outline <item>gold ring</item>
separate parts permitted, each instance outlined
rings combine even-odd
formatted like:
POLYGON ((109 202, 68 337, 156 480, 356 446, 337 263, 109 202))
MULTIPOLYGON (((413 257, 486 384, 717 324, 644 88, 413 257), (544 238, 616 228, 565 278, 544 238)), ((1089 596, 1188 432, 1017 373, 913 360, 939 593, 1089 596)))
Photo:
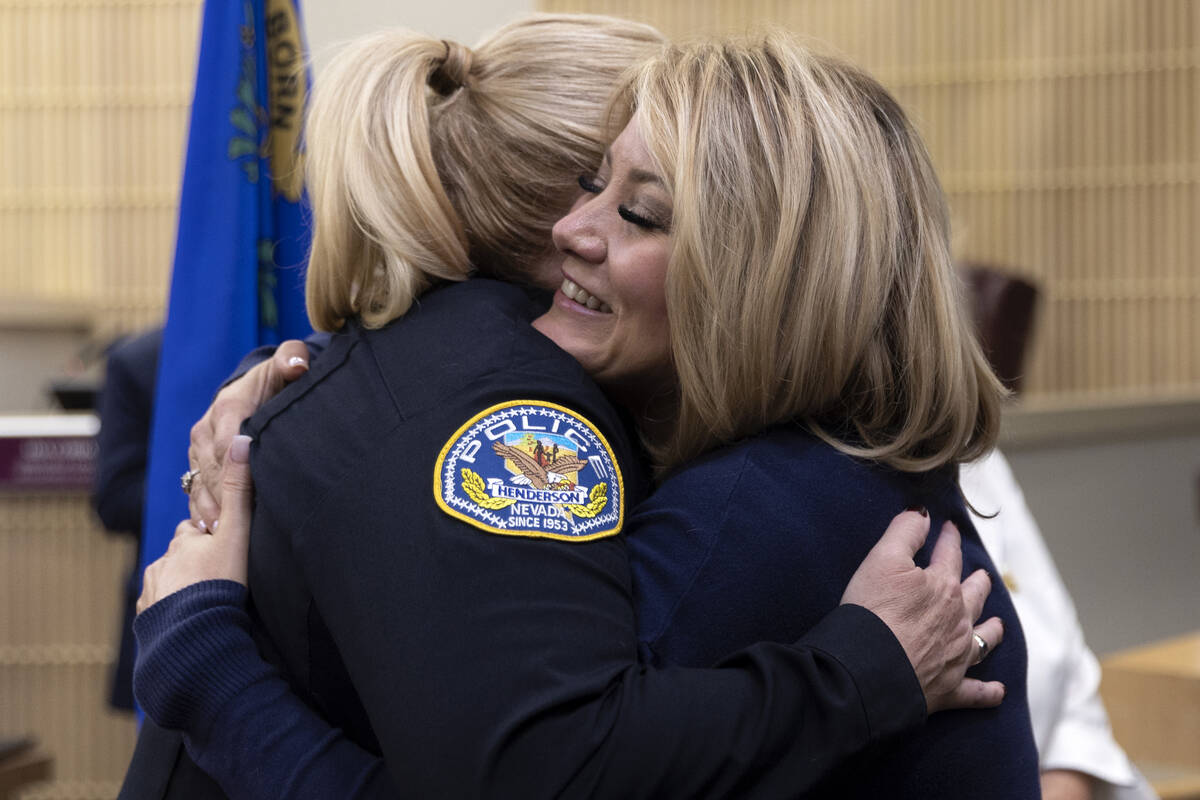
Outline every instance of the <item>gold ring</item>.
POLYGON ((198 470, 188 470, 187 472, 183 473, 180 479, 180 484, 182 489, 186 494, 190 494, 195 478, 200 474, 198 470))

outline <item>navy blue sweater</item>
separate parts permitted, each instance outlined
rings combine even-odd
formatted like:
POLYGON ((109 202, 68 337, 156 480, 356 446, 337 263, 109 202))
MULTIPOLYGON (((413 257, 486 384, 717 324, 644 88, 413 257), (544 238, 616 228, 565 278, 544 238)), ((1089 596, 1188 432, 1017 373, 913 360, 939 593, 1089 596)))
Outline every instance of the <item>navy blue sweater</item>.
POLYGON ((994 579, 983 617, 1000 616, 1005 624, 1005 642, 969 675, 1006 683, 1007 695, 1001 707, 985 711, 952 711, 932 716, 923 728, 902 740, 881 743, 832 774, 812 795, 841 798, 1005 798, 1024 800, 1040 796, 1037 761, 1027 702, 1025 642, 1010 598, 969 519, 952 468, 925 474, 902 473, 848 457, 798 427, 784 426, 737 445, 714 452, 665 481, 649 501, 638 508, 628 527, 638 533, 629 537, 643 659, 652 664, 705 665, 754 641, 790 641, 836 606, 850 578, 897 510, 919 504, 931 511, 931 534, 917 561, 925 566, 943 521, 952 520, 963 534, 963 576, 984 567, 994 579))

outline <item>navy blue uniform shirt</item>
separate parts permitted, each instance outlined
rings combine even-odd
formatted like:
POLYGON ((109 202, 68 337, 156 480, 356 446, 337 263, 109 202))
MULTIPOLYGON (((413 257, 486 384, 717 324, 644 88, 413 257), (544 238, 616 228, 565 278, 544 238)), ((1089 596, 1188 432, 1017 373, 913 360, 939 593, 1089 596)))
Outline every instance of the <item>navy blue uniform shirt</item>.
POLYGON ((784 426, 710 454, 666 480, 628 524, 639 532, 629 539, 638 607, 640 649, 650 664, 705 665, 755 641, 791 641, 836 607, 848 581, 894 515, 907 506, 924 505, 931 514, 931 534, 917 561, 926 566, 942 522, 951 519, 962 533, 964 577, 980 567, 990 572, 993 586, 982 616, 1001 616, 1005 626, 1005 641, 968 675, 1006 683, 1006 700, 995 710, 939 712, 901 741, 887 742, 852 760, 813 792, 813 796, 840 798, 954 798, 1026 800, 1040 796, 1037 759, 1028 709, 1025 641, 1010 598, 968 517, 952 468, 925 474, 903 473, 849 457, 796 426, 784 426))
MULTIPOLYGON (((810 784, 840 758, 920 720, 925 706, 900 645, 875 616, 849 606, 832 613, 798 645, 759 644, 726 659, 724 670, 647 669, 639 661, 628 558, 623 537, 571 542, 496 535, 454 519, 434 502, 434 464, 459 427, 488 406, 519 399, 558 403, 589 419, 608 439, 625 476, 626 503, 632 508, 645 482, 622 421, 575 361, 527 325, 536 310, 520 289, 479 279, 429 292, 407 316, 376 332, 352 327, 335 337, 307 375, 267 404, 247 425, 256 442, 251 458, 257 490, 251 552, 252 609, 261 629, 260 647, 299 696, 362 750, 383 756, 396 788, 409 797, 780 795, 810 784)), ((290 769, 279 716, 257 712, 237 722, 239 732, 261 725, 263 746, 282 756, 250 763, 248 781, 290 769)), ((182 754, 164 797, 219 796, 219 789, 201 788, 182 754)), ((187 660, 150 648, 161 657, 145 668, 147 676, 187 667, 187 660)), ((185 706, 206 688, 202 673, 177 700, 185 706)), ((190 712, 168 702, 176 722, 190 712)), ((203 630, 210 643, 231 632, 203 630)), ((233 753, 242 765, 255 754, 233 753)))

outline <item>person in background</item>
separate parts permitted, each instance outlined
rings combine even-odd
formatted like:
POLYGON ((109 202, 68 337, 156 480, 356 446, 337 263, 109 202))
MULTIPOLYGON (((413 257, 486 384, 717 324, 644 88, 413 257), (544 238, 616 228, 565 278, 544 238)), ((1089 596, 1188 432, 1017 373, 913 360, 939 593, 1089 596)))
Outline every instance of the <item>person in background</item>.
POLYGON ((137 544, 133 565, 122 589, 123 602, 117 661, 114 668, 109 704, 118 709, 134 710, 133 686, 134 640, 132 626, 140 584, 139 565, 149 436, 162 330, 157 328, 119 341, 110 348, 104 384, 98 399, 97 410, 101 425, 97 438, 98 451, 92 501, 98 516, 107 531, 132 536, 137 544))
POLYGON ((1048 800, 1152 800, 1157 796, 1113 738, 1099 693, 1100 667, 1084 638, 1073 604, 1004 455, 997 448, 980 460, 963 466, 960 476, 962 491, 974 510, 974 525, 1009 589, 1026 637, 1029 656, 1028 688, 1033 730, 1040 757, 1043 796, 1048 800))

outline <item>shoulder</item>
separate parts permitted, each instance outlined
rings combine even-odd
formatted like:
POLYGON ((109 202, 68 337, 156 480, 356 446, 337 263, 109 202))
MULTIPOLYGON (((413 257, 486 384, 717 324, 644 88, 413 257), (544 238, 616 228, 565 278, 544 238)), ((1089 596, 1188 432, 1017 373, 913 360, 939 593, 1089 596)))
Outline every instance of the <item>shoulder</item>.
POLYGON ((442 286, 424 295, 408 314, 382 329, 360 332, 368 350, 355 356, 361 359, 369 354, 391 385, 418 377, 422 383, 422 395, 432 400, 457 392, 469 384, 498 379, 505 383, 545 385, 593 398, 598 392, 577 361, 528 324, 545 308, 527 289, 485 279, 472 279, 466 282, 442 286))
POLYGON ((366 336, 382 347, 395 338, 410 340, 417 336, 449 340, 463 345, 476 344, 487 347, 494 346, 498 337, 504 342, 534 316, 536 309, 528 292, 519 287, 487 279, 472 279, 458 283, 450 283, 433 288, 417 299, 407 313, 381 328, 365 331, 366 336))
POLYGON ((114 345, 110 353, 110 358, 120 362, 140 362, 148 360, 157 362, 162 340, 162 328, 155 328, 139 334, 128 337, 114 345))
POLYGON ((639 632, 644 646, 658 658, 698 666, 756 640, 791 641, 835 605, 847 580, 878 533, 878 515, 862 511, 862 497, 874 497, 860 465, 797 426, 781 426, 712 452, 676 471, 638 511, 629 538, 639 606, 639 632))
POLYGON ((117 383, 132 384, 144 392, 152 394, 154 381, 157 371, 162 339, 162 328, 157 328, 122 340, 113 346, 109 353, 107 364, 107 376, 109 385, 117 383))
POLYGON ((529 322, 544 309, 536 303, 532 291, 512 284, 481 278, 473 279, 439 286, 417 299, 410 311, 399 320, 410 326, 434 325, 443 324, 449 320, 456 320, 461 331, 493 328, 529 322))
MULTIPOLYGON (((687 528, 695 538, 725 539, 741 558, 751 549, 760 553, 790 552, 797 559, 820 558, 834 574, 847 570, 846 579, 896 514, 908 506, 925 506, 940 518, 951 518, 965 531, 969 525, 952 475, 944 471, 933 473, 902 473, 876 463, 851 457, 798 426, 785 425, 713 452, 673 474, 644 506, 655 519, 676 519, 675 528, 687 528)), ((639 520, 647 518, 639 508, 639 520)))
POLYGON ((712 451, 672 473, 663 483, 659 491, 689 493, 728 484, 732 480, 739 480, 750 493, 772 492, 788 487, 809 491, 817 487, 822 491, 807 496, 839 496, 841 489, 888 478, 890 471, 844 454, 798 425, 780 425, 754 436, 712 451))

